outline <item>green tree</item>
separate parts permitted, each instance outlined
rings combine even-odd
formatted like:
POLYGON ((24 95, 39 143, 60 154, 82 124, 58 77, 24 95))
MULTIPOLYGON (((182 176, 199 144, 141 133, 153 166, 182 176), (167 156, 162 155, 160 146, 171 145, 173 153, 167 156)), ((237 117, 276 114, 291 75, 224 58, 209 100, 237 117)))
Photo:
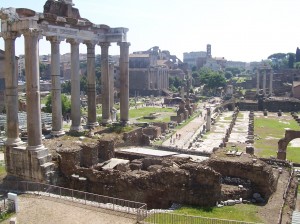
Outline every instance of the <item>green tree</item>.
POLYGON ((226 68, 225 69, 225 74, 227 72, 231 72, 233 76, 235 76, 241 73, 242 71, 240 68, 236 67, 228 67, 226 68))
POLYGON ((69 94, 71 94, 71 81, 64 81, 66 82, 62 83, 62 93, 69 94))
POLYGON ((80 90, 84 92, 86 95, 87 91, 87 77, 86 76, 82 76, 80 80, 80 90))
MULTIPOLYGON (((65 115, 66 113, 70 113, 71 111, 71 102, 69 98, 64 94, 61 94, 62 110, 62 114, 65 115)), ((48 96, 46 100, 44 111, 47 113, 52 113, 52 96, 51 94, 49 95, 48 96)))
POLYGON ((233 76, 232 72, 230 71, 225 71, 225 78, 227 79, 231 79, 233 76))
POLYGON ((192 74, 193 82, 194 86, 200 86, 200 74, 196 71, 195 70, 192 74))
POLYGON ((274 70, 282 69, 284 68, 288 68, 288 55, 284 53, 276 53, 271 55, 267 58, 272 61, 271 65, 274 70))
POLYGON ((300 69, 300 62, 296 62, 294 65, 294 68, 299 69, 300 69))
POLYGON ((226 80, 223 74, 212 70, 208 68, 201 68, 199 72, 200 74, 200 79, 202 84, 206 84, 206 86, 210 89, 214 91, 216 88, 220 87, 224 87, 226 83, 226 80))
POLYGON ((294 67, 295 59, 295 54, 293 53, 288 53, 288 66, 289 68, 293 68, 294 67))
POLYGON ((173 90, 177 91, 179 87, 183 85, 183 80, 177 77, 178 76, 174 77, 170 76, 169 79, 169 84, 170 86, 168 87, 172 90, 173 90))

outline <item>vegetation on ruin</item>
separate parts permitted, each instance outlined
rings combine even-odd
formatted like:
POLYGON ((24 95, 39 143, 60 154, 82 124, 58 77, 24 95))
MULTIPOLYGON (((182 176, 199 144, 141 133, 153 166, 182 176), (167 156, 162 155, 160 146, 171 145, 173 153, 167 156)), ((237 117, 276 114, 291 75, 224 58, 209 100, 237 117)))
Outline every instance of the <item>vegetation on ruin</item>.
POLYGON ((8 213, 4 212, 6 213, 0 214, 0 222, 1 222, 8 219, 12 217, 15 213, 8 213))
MULTIPOLYGON (((278 148, 278 140, 284 137, 285 133, 285 129, 300 130, 300 128, 296 121, 293 120, 292 117, 288 116, 276 117, 278 116, 269 116, 267 117, 255 117, 254 124, 254 131, 256 135, 254 146, 256 150, 256 154, 261 157, 269 157, 271 156, 276 157, 278 148)), ((287 159, 294 162, 300 162, 300 148, 294 147, 289 146, 287 150, 287 159)))
POLYGON ((109 131, 111 132, 115 132, 119 134, 121 133, 128 132, 133 130, 133 127, 129 126, 123 126, 119 124, 115 124, 110 126, 109 127, 109 131))
MULTIPOLYGON (((213 207, 202 207, 184 206, 179 209, 174 211, 175 214, 181 215, 198 216, 210 218, 223 219, 240 221, 251 222, 262 222, 262 220, 258 217, 257 213, 258 211, 258 207, 254 205, 248 204, 239 204, 241 205, 229 206, 225 206, 221 208, 213 207)), ((176 218, 171 218, 171 214, 166 213, 160 215, 155 219, 156 223, 166 224, 171 223, 182 223, 182 219, 178 219, 178 222, 176 222, 176 218)))

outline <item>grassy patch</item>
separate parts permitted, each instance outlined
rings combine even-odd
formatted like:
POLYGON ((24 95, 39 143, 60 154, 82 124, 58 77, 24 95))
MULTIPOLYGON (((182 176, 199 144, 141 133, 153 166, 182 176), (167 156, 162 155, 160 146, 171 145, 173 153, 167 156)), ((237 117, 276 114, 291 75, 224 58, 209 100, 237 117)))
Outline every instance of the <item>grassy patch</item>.
POLYGON ((288 146, 287 149, 287 159, 292 162, 300 163, 300 147, 294 147, 288 146))
MULTIPOLYGON (((274 117, 268 116, 270 117, 256 117, 254 121, 254 133, 257 135, 258 139, 256 139, 254 145, 257 150, 258 156, 265 157, 275 156, 276 158, 278 146, 278 140, 284 137, 285 133, 285 129, 300 130, 299 126, 296 121, 293 120, 292 117, 288 116, 279 117, 275 116, 274 117)), ((295 150, 295 154, 291 153, 290 157, 288 156, 292 161, 296 161, 296 157, 300 158, 295 150)))
POLYGON ((258 208, 254 205, 250 205, 240 204, 241 205, 229 206, 225 206, 221 208, 213 207, 204 208, 202 207, 195 207, 185 206, 179 209, 174 211, 174 213, 180 215, 184 216, 181 218, 174 216, 172 220, 171 215, 165 214, 158 215, 155 219, 155 223, 167 224, 170 223, 190 223, 188 222, 183 222, 190 219, 186 218, 185 219, 185 215, 192 216, 198 216, 210 218, 214 218, 232 220, 250 222, 261 222, 261 219, 257 215, 258 208))
POLYGON ((0 222, 1 222, 8 219, 12 217, 15 213, 2 213, 4 214, 0 215, 0 222))
POLYGON ((174 113, 174 109, 172 108, 165 108, 149 107, 142 107, 144 108, 132 109, 129 112, 129 117, 132 118, 136 118, 146 116, 150 114, 151 113, 158 113, 165 112, 174 113))

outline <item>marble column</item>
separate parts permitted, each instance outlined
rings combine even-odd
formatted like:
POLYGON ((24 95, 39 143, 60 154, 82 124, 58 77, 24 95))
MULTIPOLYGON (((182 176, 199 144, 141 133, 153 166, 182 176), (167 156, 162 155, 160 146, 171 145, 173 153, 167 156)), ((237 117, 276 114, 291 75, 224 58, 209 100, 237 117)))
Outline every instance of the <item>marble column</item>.
POLYGON ((110 111, 111 113, 114 106, 114 65, 111 61, 109 64, 109 80, 110 88, 109 86, 110 94, 110 111))
POLYGON ((19 132, 18 109, 18 76, 16 71, 15 48, 15 41, 19 34, 15 32, 3 32, 2 35, 5 41, 5 84, 6 104, 7 132, 7 136, 6 145, 10 146, 14 146, 23 143, 19 137, 19 132))
POLYGON ((71 126, 70 131, 80 131, 82 130, 81 121, 81 113, 80 108, 81 104, 80 99, 80 85, 79 68, 80 70, 79 63, 79 45, 81 41, 77 39, 73 39, 69 38, 71 39, 67 39, 67 42, 71 44, 71 118, 72 122, 71 126))
POLYGON ((25 63, 26 85, 26 99, 27 107, 26 105, 27 113, 27 124, 28 140, 28 144, 27 149, 30 150, 37 151, 45 148, 42 143, 42 135, 41 116, 40 93, 40 88, 39 57, 39 47, 38 45, 40 36, 40 32, 36 30, 27 30, 22 34, 24 34, 25 44, 25 63))
POLYGON ((50 41, 51 45, 51 69, 52 91, 52 102, 51 100, 52 108, 52 128, 51 135, 54 136, 61 136, 65 134, 63 130, 62 108, 61 95, 60 71, 60 42, 64 39, 54 36, 50 37, 47 37, 47 40, 50 41))
POLYGON ((87 86, 88 106, 88 111, 87 126, 88 128, 92 128, 98 126, 96 111, 96 85, 95 64, 95 47, 96 43, 93 43, 89 41, 84 43, 87 45, 87 86))
POLYGON ((270 70, 270 80, 269 93, 271 96, 273 93, 273 72, 274 71, 270 70))
POLYGON ((263 93, 266 94, 266 72, 268 71, 264 70, 263 77, 263 93))
POLYGON ((110 103, 109 77, 109 54, 108 54, 110 43, 108 42, 102 42, 100 43, 101 49, 101 83, 102 89, 101 87, 102 105, 102 123, 105 124, 111 123, 110 103))
POLYGON ((130 43, 126 42, 119 42, 118 44, 120 47, 120 60, 119 64, 120 68, 120 84, 121 82, 120 91, 120 121, 124 124, 128 123, 129 121, 129 49, 130 43))
POLYGON ((257 70, 257 88, 256 92, 258 95, 260 88, 260 72, 261 71, 257 70))
POLYGON ((207 112, 207 116, 206 125, 206 130, 207 132, 211 130, 211 108, 209 107, 206 108, 207 112))

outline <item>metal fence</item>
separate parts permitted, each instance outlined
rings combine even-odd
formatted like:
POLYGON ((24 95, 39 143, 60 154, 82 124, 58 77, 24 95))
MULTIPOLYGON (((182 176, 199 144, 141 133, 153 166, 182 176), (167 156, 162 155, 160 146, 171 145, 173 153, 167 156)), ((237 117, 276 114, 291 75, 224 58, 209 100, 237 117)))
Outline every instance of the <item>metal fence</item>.
POLYGON ((140 223, 147 224, 256 224, 258 223, 248 222, 238 221, 221 219, 213 218, 209 218, 197 216, 192 216, 176 214, 169 212, 171 213, 151 212, 153 213, 148 213, 148 217, 143 221, 140 223))
POLYGON ((143 203, 126 200, 85 192, 72 189, 65 188, 53 185, 46 184, 34 182, 22 181, 5 181, 1 187, 5 190, 9 190, 10 192, 21 193, 27 193, 55 198, 74 202, 104 209, 107 209, 119 212, 135 215, 138 222, 143 220, 147 215, 147 204, 143 203))

